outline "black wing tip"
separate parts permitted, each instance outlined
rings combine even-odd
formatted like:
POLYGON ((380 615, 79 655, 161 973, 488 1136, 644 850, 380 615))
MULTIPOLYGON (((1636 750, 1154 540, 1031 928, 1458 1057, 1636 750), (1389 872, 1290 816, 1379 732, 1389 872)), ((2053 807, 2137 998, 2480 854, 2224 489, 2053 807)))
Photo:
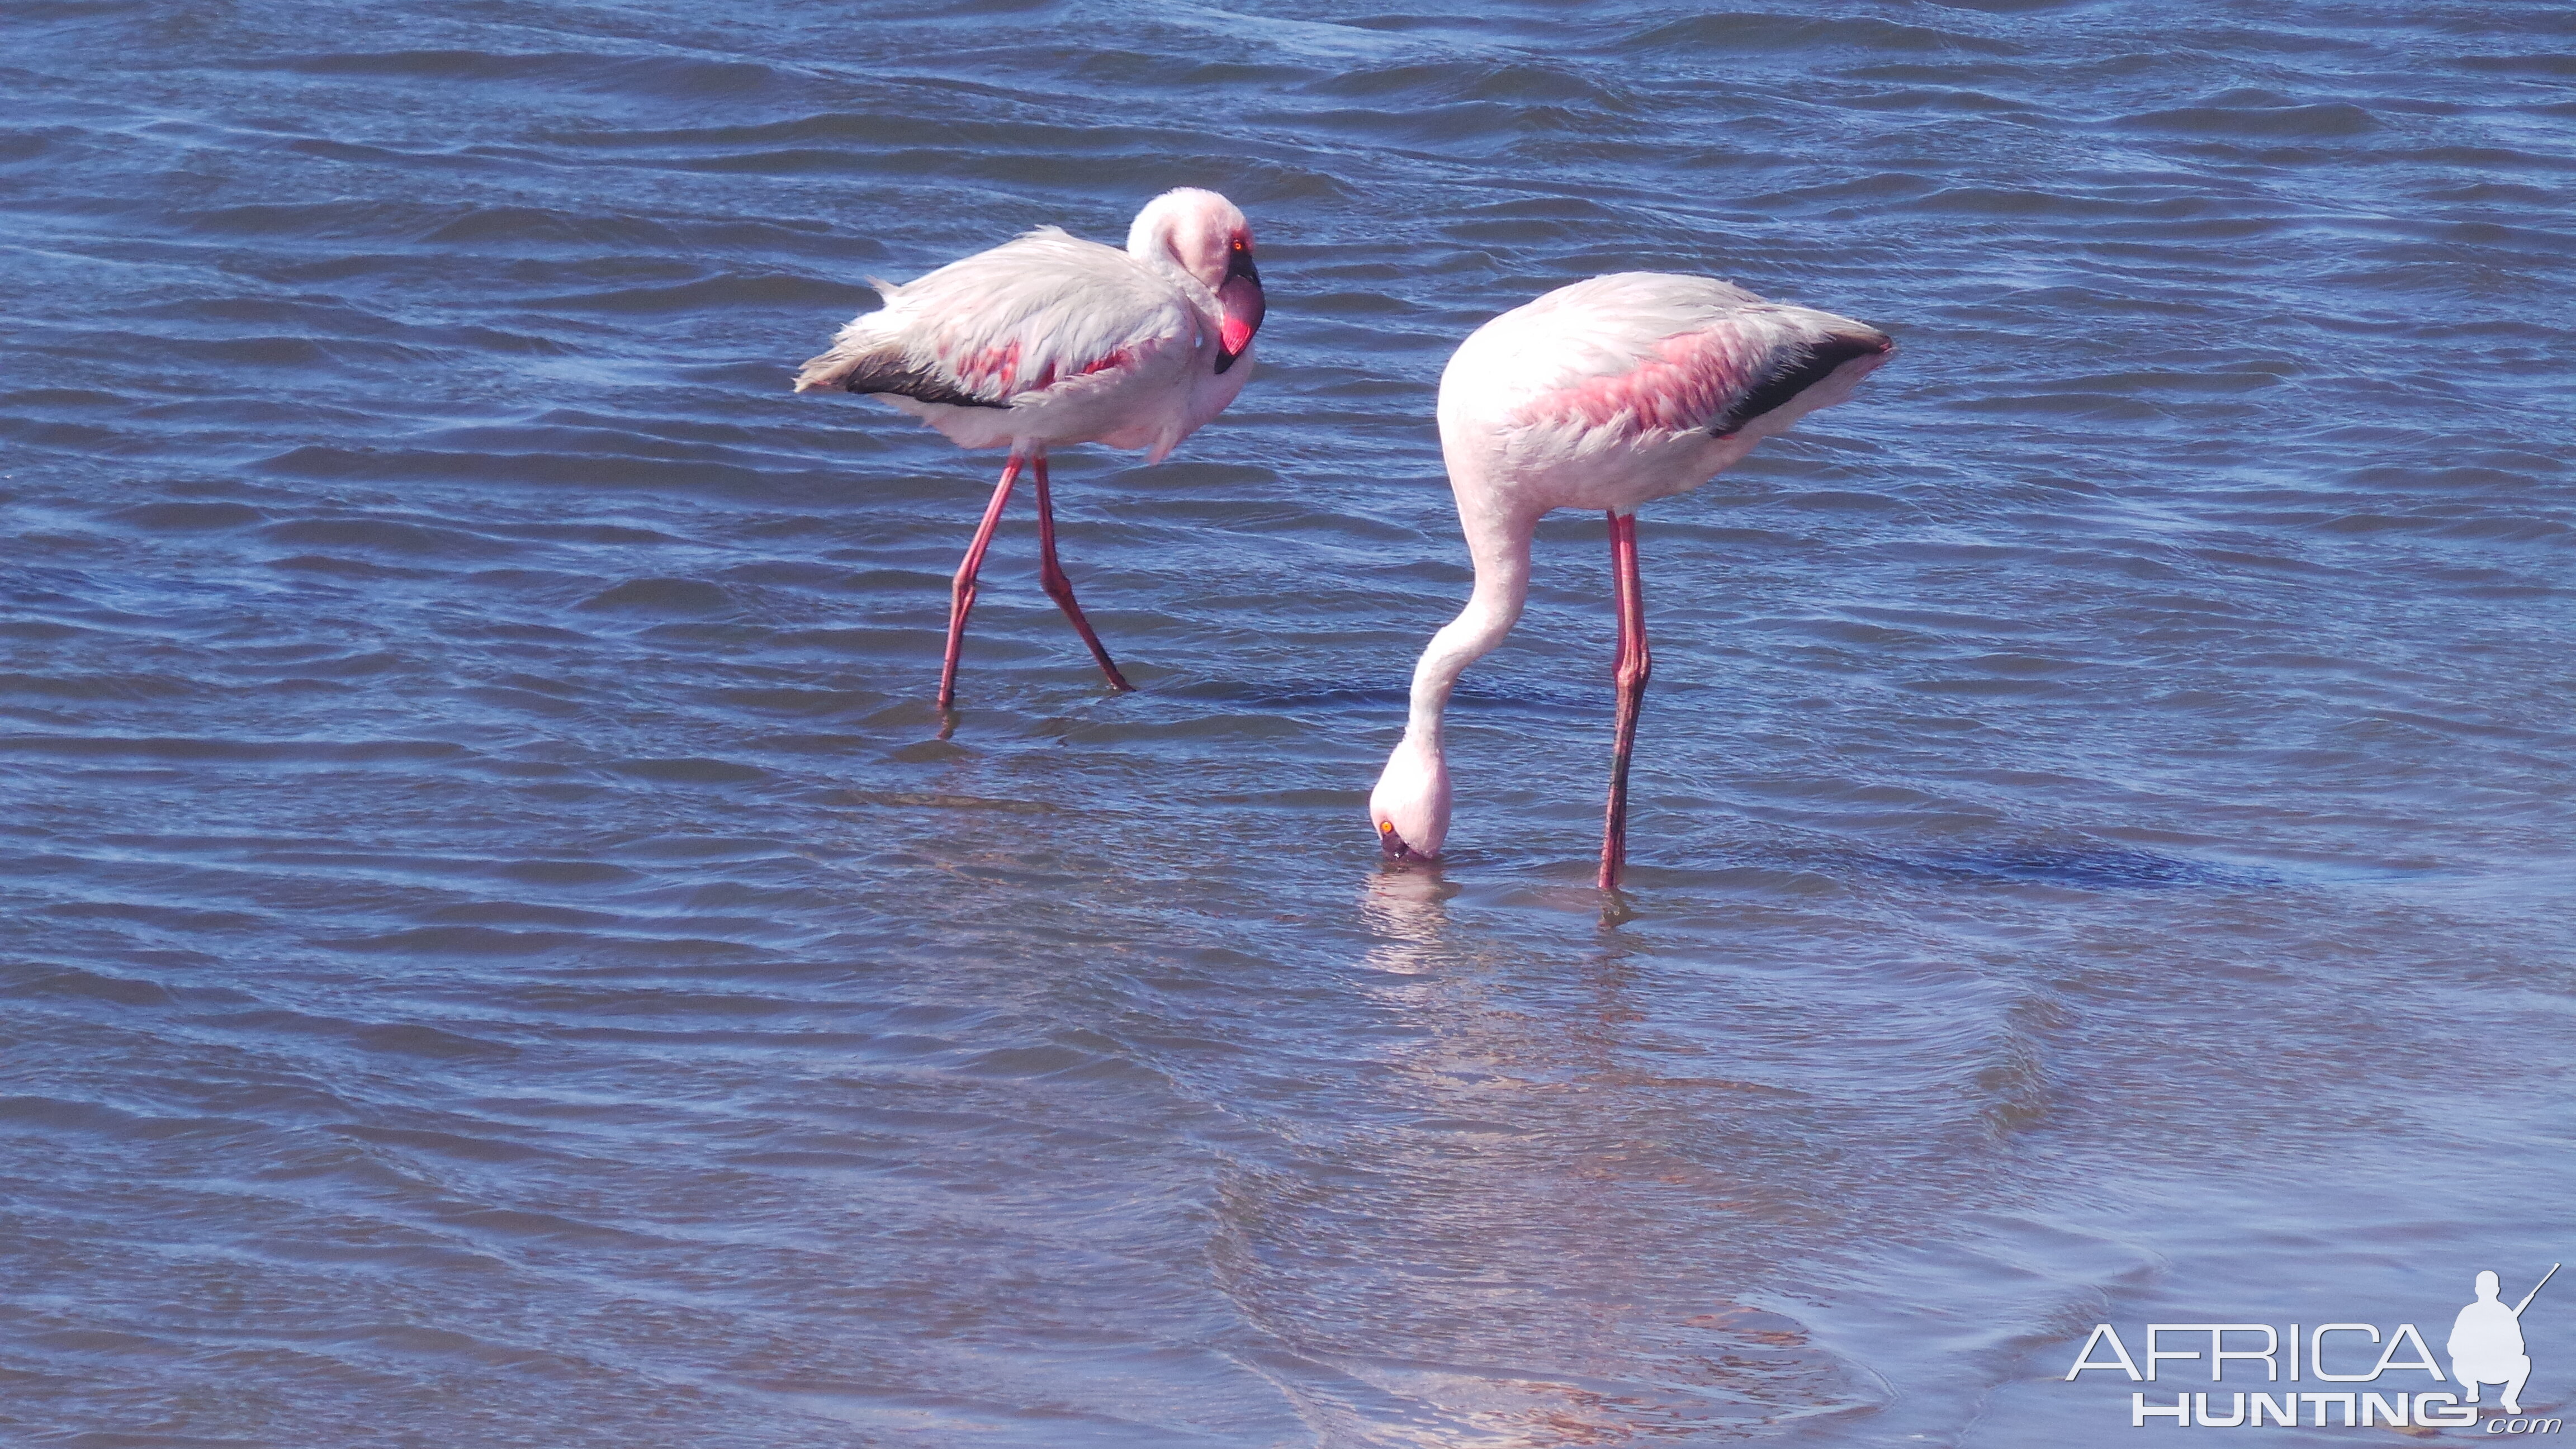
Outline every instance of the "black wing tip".
POLYGON ((907 366, 895 358, 865 359, 842 379, 842 386, 850 393, 862 395, 893 394, 923 402, 953 406, 1008 409, 1011 402, 966 391, 952 381, 928 370, 907 366))
POLYGON ((1846 363, 1861 357, 1883 357, 1894 350, 1895 339, 1873 327, 1857 332, 1835 332, 1808 341, 1803 348, 1733 404, 1708 430, 1717 438, 1731 437, 1753 420, 1790 403, 1846 363))

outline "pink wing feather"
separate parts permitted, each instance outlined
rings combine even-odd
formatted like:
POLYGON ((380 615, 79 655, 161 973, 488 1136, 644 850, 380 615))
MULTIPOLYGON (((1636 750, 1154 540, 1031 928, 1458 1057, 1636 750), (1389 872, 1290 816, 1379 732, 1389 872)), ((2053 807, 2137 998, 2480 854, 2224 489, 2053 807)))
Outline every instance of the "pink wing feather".
POLYGON ((1588 429, 1613 426, 1643 433, 1710 432, 1721 436, 1794 397, 1852 357, 1884 353, 1892 344, 1883 333, 1851 319, 1803 307, 1771 303, 1726 282, 1671 274, 1631 273, 1604 276, 1560 289, 1490 323, 1460 353, 1460 361, 1508 382, 1513 396, 1502 398, 1510 421, 1521 425, 1572 424, 1588 429), (1553 358, 1555 366, 1530 367, 1531 358, 1553 358))

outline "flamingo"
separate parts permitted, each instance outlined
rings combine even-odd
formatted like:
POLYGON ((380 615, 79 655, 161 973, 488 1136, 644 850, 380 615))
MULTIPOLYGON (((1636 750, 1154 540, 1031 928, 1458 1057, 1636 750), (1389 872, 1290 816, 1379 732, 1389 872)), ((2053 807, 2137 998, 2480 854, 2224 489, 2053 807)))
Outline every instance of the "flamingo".
POLYGON ((1155 463, 1234 400, 1251 372, 1251 347, 1266 310, 1247 220, 1237 207, 1213 191, 1181 187, 1155 198, 1136 215, 1123 252, 1046 225, 901 285, 869 278, 885 304, 842 327, 829 350, 803 364, 794 390, 834 387, 879 397, 969 449, 1010 448, 1000 479, 955 576, 937 706, 952 709, 963 638, 985 552, 1024 465, 1034 473, 1043 587, 1067 615, 1115 691, 1131 689, 1081 610, 1057 556, 1047 461, 1050 446, 1088 442, 1146 451, 1155 463))
POLYGON ((1436 858, 1449 828, 1452 794, 1442 741, 1443 710, 1462 671, 1503 641, 1526 604, 1533 533, 1540 516, 1556 508, 1600 509, 1608 513, 1618 634, 1614 752, 1597 885, 1613 891, 1624 865, 1628 780, 1637 721, 1650 670, 1633 513, 1641 504, 1694 489, 1811 410, 1845 400, 1894 347, 1886 333, 1843 316, 1765 300, 1735 285, 1702 277, 1642 272, 1601 276, 1560 288, 1486 322, 1458 348, 1443 373, 1437 407, 1443 454, 1476 576, 1468 605, 1426 646, 1412 677, 1408 725, 1372 793, 1368 810, 1388 861, 1436 858))

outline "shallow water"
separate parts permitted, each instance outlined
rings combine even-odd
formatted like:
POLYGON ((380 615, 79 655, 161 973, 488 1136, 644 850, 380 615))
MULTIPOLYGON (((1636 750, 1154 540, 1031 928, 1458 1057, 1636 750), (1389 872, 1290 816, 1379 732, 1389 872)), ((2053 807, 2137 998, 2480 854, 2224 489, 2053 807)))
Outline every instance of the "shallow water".
MULTIPOLYGON (((2541 5, 1802 4, 1710 15, 1642 5, 736 7, 511 0, 393 8, 30 2, 8 30, 0 639, 0 1430, 11 1443, 84 1445, 2070 1445, 2129 1431, 2125 1379, 2061 1380, 2092 1323, 2416 1321, 2435 1342, 2481 1267, 2518 1295, 2568 1240, 2576 521, 2566 399, 2576 335, 2576 19, 2541 5), (1630 267, 1704 271, 1889 327, 1902 351, 1856 398, 1640 525, 1655 655, 1624 904, 1589 889, 1608 736, 1610 624, 1601 520, 1547 523, 1531 614, 1463 689, 1454 734, 1462 813, 1443 869, 1382 871, 1361 813, 1416 651, 1467 586, 1428 413, 1446 350, 1480 320, 1564 280, 1630 267), (784 385, 869 290, 1045 221, 1114 240, 1143 199, 1176 183, 1218 187, 1254 217, 1271 307, 1253 387, 1165 465, 1086 447, 1056 459, 1068 568, 1139 693, 1112 698, 1036 583, 1024 511, 987 567, 953 735, 930 708, 950 571, 994 469, 876 406, 784 385)), ((2576 1290, 2553 1284, 2529 1315, 2532 1408, 2576 1407, 2576 1290)), ((2388 1432, 2299 1428, 2248 1440, 2342 1444, 2388 1432)))

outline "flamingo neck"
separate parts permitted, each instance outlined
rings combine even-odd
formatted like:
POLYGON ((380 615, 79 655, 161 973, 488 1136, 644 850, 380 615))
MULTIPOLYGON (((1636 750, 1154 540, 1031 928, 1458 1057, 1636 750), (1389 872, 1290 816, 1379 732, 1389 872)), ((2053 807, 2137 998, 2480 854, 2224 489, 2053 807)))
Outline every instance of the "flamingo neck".
POLYGON ((1412 681, 1407 737, 1438 760, 1442 755, 1445 708, 1466 667, 1498 647, 1516 623, 1526 603, 1529 586, 1530 543, 1536 519, 1475 514, 1462 497, 1461 516, 1475 566, 1475 583, 1467 604, 1451 622, 1435 634, 1418 661, 1412 681))
POLYGON ((1201 311, 1214 315, 1218 311, 1213 284, 1193 271, 1182 259, 1176 241, 1175 227, 1169 217, 1156 215, 1150 210, 1140 216, 1129 237, 1126 250, 1129 256, 1141 265, 1179 284, 1201 311))
POLYGON ((1498 645, 1517 621, 1527 596, 1530 542, 1536 515, 1508 515, 1498 511, 1489 492, 1453 472, 1462 522, 1477 573, 1469 602, 1453 620, 1436 633, 1418 661, 1412 682, 1408 726, 1371 794, 1370 813, 1388 857, 1437 857, 1447 836, 1452 798, 1443 745, 1444 710, 1464 669, 1498 645))

